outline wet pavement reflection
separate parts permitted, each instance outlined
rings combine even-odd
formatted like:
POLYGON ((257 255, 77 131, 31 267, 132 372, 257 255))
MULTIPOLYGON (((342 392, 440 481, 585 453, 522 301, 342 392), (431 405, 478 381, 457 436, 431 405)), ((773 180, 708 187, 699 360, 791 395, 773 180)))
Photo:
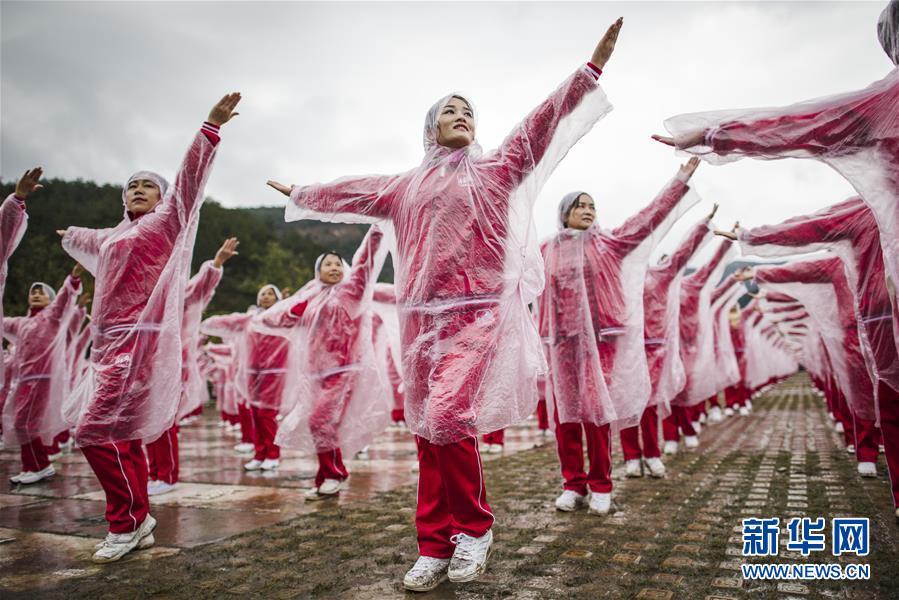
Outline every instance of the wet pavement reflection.
MULTIPOLYGON (((345 460, 351 477, 337 499, 306 503, 303 493, 312 486, 317 465, 315 459, 283 450, 280 468, 272 472, 246 472, 242 466, 249 458, 232 450, 239 439, 218 425, 218 416, 209 411, 198 422, 180 429, 181 480, 177 489, 167 494, 151 497, 151 513, 158 521, 155 548, 130 554, 126 560, 150 560, 279 523, 333 504, 365 501, 382 492, 417 483, 417 464, 414 438, 406 431, 386 431, 371 445, 367 460, 345 460)), ((94 574, 114 566, 93 565, 90 560, 95 544, 105 536, 107 528, 104 518, 105 500, 101 487, 78 449, 53 461, 57 474, 47 481, 27 486, 11 484, 7 479, 22 470, 18 448, 0 449, 0 475, 6 488, 0 490, 0 589, 15 591, 51 589, 57 581, 94 574)), ((506 445, 502 454, 481 453, 486 462, 539 445, 550 439, 538 433, 534 420, 506 431, 506 445)))

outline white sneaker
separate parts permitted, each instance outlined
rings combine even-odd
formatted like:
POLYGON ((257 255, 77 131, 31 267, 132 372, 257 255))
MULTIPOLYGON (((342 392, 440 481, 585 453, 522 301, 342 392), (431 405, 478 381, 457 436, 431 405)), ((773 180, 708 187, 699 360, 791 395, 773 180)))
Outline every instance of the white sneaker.
POLYGON ((254 458, 254 459, 248 462, 244 465, 244 469, 248 471, 252 471, 259 470, 264 462, 254 458))
POLYGON ((57 460, 62 457, 62 452, 61 450, 58 452, 53 454, 49 454, 48 456, 48 460, 53 461, 57 460))
POLYGON ((877 477, 877 472, 875 463, 871 462, 859 462, 857 468, 859 475, 863 477, 877 477))
POLYGON ((697 435, 701 432, 702 428, 702 426, 699 421, 693 421, 695 422, 691 422, 691 423, 696 434, 697 435))
POLYGON ((663 453, 666 455, 673 455, 677 454, 678 450, 678 442, 674 441, 665 441, 663 448, 663 453))
POLYGON ((745 403, 747 410, 751 412, 753 408, 752 400, 751 399, 747 399, 745 403))
POLYGON ((504 446, 501 444, 489 444, 487 448, 487 452, 493 454, 499 454, 503 452, 504 446))
POLYGON ((832 423, 836 421, 836 418, 834 414, 829 412, 828 415, 832 423))
POLYGON ((449 565, 451 559, 443 559, 423 556, 419 556, 416 562, 413 566, 405 575, 403 581, 404 588, 411 591, 424 592, 432 590, 447 579, 449 565))
POLYGON ((564 490, 560 496, 555 501, 555 506, 557 510, 565 512, 572 512, 585 504, 587 500, 585 495, 580 494, 572 490, 564 490))
POLYGON ((164 481, 155 481, 148 484, 148 495, 152 496, 155 495, 159 495, 168 493, 178 488, 178 483, 176 482, 171 484, 164 481))
POLYGON ((9 480, 12 483, 19 483, 20 479, 28 473, 27 471, 22 471, 17 475, 10 477, 9 480))
POLYGON ((367 446, 363 448, 358 452, 357 451, 355 458, 358 460, 370 460, 370 455, 368 449, 370 448, 367 446))
POLYGON ((844 433, 844 427, 842 422, 838 421, 837 420, 835 427, 835 431, 838 433, 844 433))
POLYGON ((700 424, 704 424, 707 422, 707 418, 705 413, 700 413, 698 421, 700 424))
POLYGON ((93 562, 98 563, 105 563, 117 561, 123 557, 124 555, 138 547, 144 538, 151 536, 156 524, 156 520, 149 515, 135 532, 120 534, 108 533, 100 548, 95 552, 92 558, 93 562))
POLYGON ((254 452, 255 448, 254 444, 246 442, 237 444, 233 447, 235 451, 242 454, 254 452))
POLYGON ((685 436, 684 441, 686 449, 694 449, 698 448, 699 444, 698 436, 685 436))
POLYGON ((611 493, 602 493, 592 492, 590 496, 588 512, 592 514, 606 514, 610 511, 611 503, 611 493))
POLYGON ((475 579, 483 573, 492 548, 493 536, 491 529, 486 534, 477 538, 461 533, 452 536, 451 540, 457 545, 450 562, 448 573, 449 580, 455 583, 469 582, 475 579))
POLYGON ((407 425, 405 421, 401 420, 396 422, 396 427, 397 425, 398 430, 403 431, 407 429, 407 425))
POLYGON ((343 481, 334 479, 325 479, 319 487, 317 491, 319 495, 333 495, 338 493, 341 489, 343 485, 343 481))
POLYGON ((748 408, 745 406, 743 406, 739 408, 739 415, 745 417, 745 416, 749 416, 750 412, 748 408))
POLYGON ((878 450, 879 454, 884 454, 885 452, 885 448, 883 444, 879 444, 881 445, 878 445, 878 450))
MULTIPOLYGON (((142 538, 136 547, 136 549, 143 549, 151 547, 155 544, 155 538, 152 532, 143 538, 142 538)), ((97 543, 94 547, 95 549, 99 549, 103 547, 105 540, 97 543)))
POLYGON ((656 478, 663 478, 666 473, 666 469, 663 463, 659 457, 654 457, 645 459, 646 464, 649 469, 651 477, 656 478))
POLYGON ((260 469, 266 471, 273 470, 278 468, 280 463, 279 459, 264 459, 259 466, 260 469))
POLYGON ((630 459, 632 460, 627 460, 625 465, 626 469, 625 477, 632 478, 638 478, 643 476, 642 463, 641 459, 630 459))
POLYGON ((852 454, 856 453, 855 452, 855 446, 851 444, 846 447, 846 449, 847 453, 852 454))
POLYGON ((734 415, 735 413, 733 409, 734 408, 728 407, 724 409, 724 416, 726 417, 730 417, 734 415))
POLYGON ((719 423, 723 421, 723 414, 719 406, 714 406, 709 410, 708 419, 708 423, 719 423))
POLYGON ((25 485, 36 483, 51 477, 56 474, 54 466, 50 465, 38 472, 26 472, 21 474, 18 478, 17 483, 25 485))

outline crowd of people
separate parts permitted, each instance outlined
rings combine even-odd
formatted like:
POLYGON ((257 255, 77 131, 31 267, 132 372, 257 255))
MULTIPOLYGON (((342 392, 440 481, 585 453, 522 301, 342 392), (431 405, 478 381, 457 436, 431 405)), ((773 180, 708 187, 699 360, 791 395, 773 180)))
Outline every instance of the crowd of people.
MULTIPOLYGON (((3 318, 2 427, 4 445, 21 447, 22 471, 11 483, 26 486, 54 476, 53 458, 76 443, 105 491, 109 531, 93 558, 105 563, 154 544, 150 497, 178 487, 178 429, 193 422, 213 400, 223 428, 241 436, 233 451, 247 457, 247 470, 277 471, 282 446, 317 456, 318 469, 306 502, 335 496, 349 476, 344 456, 364 456, 370 442, 387 428, 410 432, 417 446, 419 479, 415 519, 420 557, 403 578, 407 590, 431 590, 445 580, 468 582, 483 574, 494 540, 480 451, 503 452, 504 430, 536 414, 539 430, 554 432, 563 482, 554 508, 603 515, 612 507, 612 435, 619 435, 627 477, 665 477, 663 456, 698 449, 703 426, 751 414, 753 397, 801 368, 807 370, 863 476, 875 476, 878 452, 885 451, 895 504, 899 505, 899 328, 895 283, 899 274, 898 70, 864 90, 777 109, 684 115, 665 122, 672 136, 655 139, 696 155, 678 169, 652 200, 617 228, 601 227, 595 200, 587 191, 570 192, 559 201, 557 232, 539 244, 532 213, 542 185, 576 142, 612 109, 599 83, 623 23, 620 18, 606 32, 588 61, 576 69, 490 153, 476 142, 477 114, 469 98, 453 93, 435 102, 424 119, 424 160, 401 174, 343 178, 327 184, 269 185, 289 197, 284 218, 372 224, 351 260, 331 251, 317 257, 313 280, 291 294, 268 282, 246 312, 202 317, 240 242, 232 237, 191 278, 190 268, 200 206, 225 124, 235 116, 240 94, 228 94, 215 105, 194 137, 173 183, 148 170, 134 173, 122 187, 123 219, 111 228, 96 230, 73 226, 59 232, 64 250, 77 262, 58 293, 42 281, 30 285, 28 315, 3 318), (717 164, 741 157, 820 159, 849 179, 859 196, 781 224, 723 231, 713 224, 717 204, 657 263, 650 256, 675 222, 700 201, 690 185, 701 158, 717 164), (778 264, 728 270, 739 247, 748 255, 787 258, 778 264), (90 316, 80 283, 85 271, 95 279, 90 316), (388 251, 394 263, 394 283, 377 283, 388 251), (709 243, 711 256, 691 272, 686 266, 709 243)), ((0 209, 1 293, 7 264, 27 226, 26 202, 41 188, 42 169, 27 170, 0 209)), ((892 0, 877 23, 881 43, 895 65, 899 60, 899 2, 892 0)))

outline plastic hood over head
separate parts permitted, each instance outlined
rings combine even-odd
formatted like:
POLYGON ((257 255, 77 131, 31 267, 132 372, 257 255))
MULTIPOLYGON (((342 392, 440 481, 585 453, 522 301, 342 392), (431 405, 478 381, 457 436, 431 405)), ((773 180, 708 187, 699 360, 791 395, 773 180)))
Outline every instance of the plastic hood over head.
POLYGON ((899 64, 899 0, 890 0, 889 4, 883 10, 878 20, 877 27, 878 38, 883 49, 895 66, 899 64))
POLYGON ((567 228, 566 218, 568 214, 577 201, 580 196, 586 194, 586 192, 580 191, 575 191, 567 194, 562 198, 559 204, 559 221, 558 223, 559 229, 563 229, 567 228))
MULTIPOLYGON (((441 99, 431 106, 426 115, 424 124, 423 143, 425 152, 429 153, 438 146, 437 140, 438 132, 438 121, 441 110, 449 103, 452 98, 459 98, 466 102, 471 109, 476 127, 477 123, 477 112, 475 106, 466 96, 459 93, 451 93, 441 99)), ((480 154, 480 148, 474 140, 470 146, 478 149, 476 153, 480 154)))
POLYGON ((156 184, 160 191, 160 198, 164 198, 168 189, 169 185, 168 181, 161 175, 155 172, 149 171, 138 171, 128 178, 122 190, 122 195, 123 205, 126 201, 126 192, 131 182, 138 180, 150 180, 156 184))
POLYGON ((272 284, 266 284, 261 287, 257 293, 256 303, 258 307, 261 303, 261 297, 263 292, 268 289, 271 289, 274 293, 278 301, 283 300, 283 295, 278 287, 272 284))
POLYGON ((320 282, 321 282, 320 269, 322 263, 325 257, 331 255, 338 256, 341 260, 343 271, 343 278, 345 279, 350 267, 346 261, 335 251, 328 251, 318 256, 314 265, 314 280, 320 282))
POLYGON ((56 291, 52 287, 45 283, 41 282, 34 282, 29 288, 29 294, 36 287, 41 287, 46 295, 49 297, 50 302, 54 301, 56 297, 56 291))

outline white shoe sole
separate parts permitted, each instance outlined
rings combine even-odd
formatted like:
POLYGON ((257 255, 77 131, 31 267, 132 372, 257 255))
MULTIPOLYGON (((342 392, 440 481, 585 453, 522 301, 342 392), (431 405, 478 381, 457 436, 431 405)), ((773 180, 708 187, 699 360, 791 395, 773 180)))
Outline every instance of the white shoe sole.
POLYGON ((474 581, 484 573, 488 562, 492 554, 493 548, 492 542, 483 564, 481 564, 475 572, 469 575, 455 578, 448 574, 447 577, 451 583, 464 583, 474 581))
POLYGON ((412 584, 408 584, 404 579, 403 584, 404 589, 411 591, 418 592, 427 592, 437 588, 440 584, 448 580, 448 576, 445 572, 435 583, 429 586, 419 586, 412 584))

